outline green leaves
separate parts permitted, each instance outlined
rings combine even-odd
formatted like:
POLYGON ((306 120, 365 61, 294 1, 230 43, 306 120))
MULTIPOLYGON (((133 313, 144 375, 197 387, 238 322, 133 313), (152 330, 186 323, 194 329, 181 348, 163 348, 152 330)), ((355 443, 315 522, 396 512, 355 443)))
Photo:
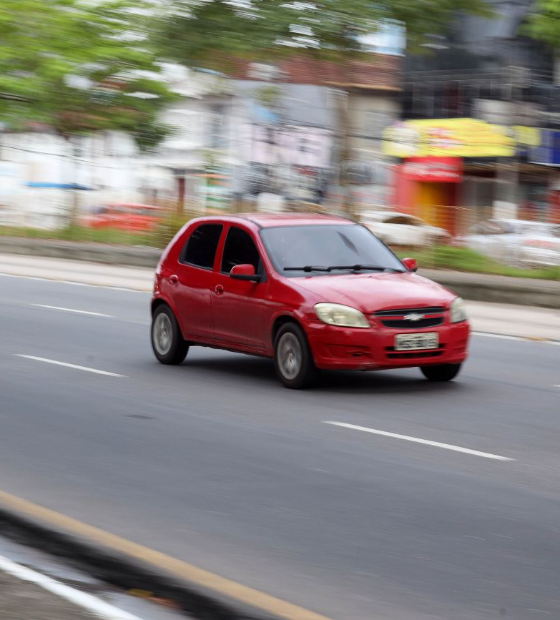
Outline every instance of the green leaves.
POLYGON ((556 50, 560 49, 560 0, 537 0, 535 8, 537 10, 530 16, 526 30, 531 36, 544 42, 556 50))
POLYGON ((161 20, 157 41, 164 53, 189 65, 221 69, 234 57, 265 60, 293 53, 306 54, 341 61, 359 53, 358 37, 375 31, 382 21, 396 21, 406 26, 409 43, 413 48, 419 46, 427 35, 442 32, 457 12, 462 11, 483 15, 492 14, 484 0, 397 0, 374 2, 366 0, 170 0, 171 11, 161 20))
MULTIPOLYGON (((66 137, 78 133, 86 133, 100 129, 125 129, 139 135, 155 123, 159 109, 173 97, 157 75, 160 71, 156 54, 150 42, 149 30, 155 5, 147 0, 2 0, 0 4, 0 122, 6 122, 14 129, 25 129, 33 120, 45 123, 66 137), (156 79, 147 78, 145 72, 152 72, 156 79)), ((163 135, 160 125, 154 135, 163 135)))

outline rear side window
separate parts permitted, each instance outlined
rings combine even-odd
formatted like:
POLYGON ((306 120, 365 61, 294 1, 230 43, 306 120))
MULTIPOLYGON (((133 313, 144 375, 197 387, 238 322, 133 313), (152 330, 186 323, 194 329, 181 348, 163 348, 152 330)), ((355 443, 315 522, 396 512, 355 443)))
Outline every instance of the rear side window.
POLYGON ((255 269, 255 273, 260 273, 261 269, 261 261, 259 252, 254 241, 249 233, 237 227, 232 227, 229 231, 226 241, 223 254, 221 270, 224 273, 229 273, 234 266, 242 264, 249 264, 253 265, 255 269))
POLYGON ((203 224, 194 230, 188 240, 182 255, 181 262, 207 269, 212 269, 223 226, 218 224, 203 224))

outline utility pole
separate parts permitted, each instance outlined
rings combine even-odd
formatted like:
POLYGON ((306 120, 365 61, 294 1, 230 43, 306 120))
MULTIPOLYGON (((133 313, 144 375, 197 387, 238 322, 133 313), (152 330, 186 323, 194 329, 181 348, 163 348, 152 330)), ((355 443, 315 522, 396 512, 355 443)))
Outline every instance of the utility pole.
POLYGON ((524 68, 511 66, 507 68, 503 87, 505 101, 509 104, 509 116, 508 123, 514 142, 514 152, 512 157, 504 157, 498 159, 496 176, 497 184, 497 198, 494 204, 495 216, 510 217, 517 217, 519 205, 519 172, 520 164, 516 131, 518 107, 520 102, 519 91, 524 87, 526 76, 524 68))

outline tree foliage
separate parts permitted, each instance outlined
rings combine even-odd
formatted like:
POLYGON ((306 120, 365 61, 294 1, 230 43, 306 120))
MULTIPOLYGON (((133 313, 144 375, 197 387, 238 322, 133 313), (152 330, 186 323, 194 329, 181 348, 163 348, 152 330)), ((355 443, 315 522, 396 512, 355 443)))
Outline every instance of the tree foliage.
POLYGON ((156 122, 158 110, 172 97, 160 75, 156 55, 148 41, 146 25, 150 7, 140 0, 1 0, 0 5, 0 121, 12 129, 19 130, 45 126, 65 137, 100 130, 126 130, 139 137, 140 144, 150 145, 166 132, 156 122))
POLYGON ((527 32, 534 38, 542 41, 555 50, 560 50, 560 0, 537 0, 535 7, 535 12, 529 17, 527 32))
POLYGON ((406 26, 409 50, 417 49, 427 35, 444 32, 453 16, 460 10, 481 15, 491 15, 484 0, 381 0, 377 2, 364 0, 169 0, 170 9, 163 21, 158 42, 169 56, 189 65, 221 69, 234 57, 264 60, 295 53, 312 55, 341 62, 354 55, 360 55, 360 37, 375 32, 381 23, 396 22, 406 26))

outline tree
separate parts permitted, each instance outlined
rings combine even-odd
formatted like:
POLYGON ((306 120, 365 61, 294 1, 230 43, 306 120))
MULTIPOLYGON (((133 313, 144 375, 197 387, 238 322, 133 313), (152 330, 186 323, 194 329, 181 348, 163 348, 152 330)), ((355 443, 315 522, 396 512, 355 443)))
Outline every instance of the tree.
MULTIPOLYGON (((483 0, 381 0, 374 2, 366 0, 170 0, 171 7, 162 22, 159 34, 159 44, 165 54, 186 65, 228 71, 233 59, 270 61, 290 55, 300 54, 344 64, 365 58, 372 63, 372 56, 363 52, 360 42, 361 37, 375 32, 382 23, 395 22, 406 26, 409 51, 417 51, 427 35, 444 32, 453 16, 461 10, 486 16, 490 14, 483 0)), ((348 115, 344 105, 344 97, 339 97, 340 104, 341 148, 341 164, 348 156, 348 115)))
POLYGON ((2 0, 0 4, 0 122, 11 131, 28 131, 36 128, 52 131, 72 142, 74 137, 102 130, 122 130, 133 134, 141 149, 149 149, 166 135, 168 129, 157 121, 159 109, 173 97, 161 77, 156 55, 149 42, 146 26, 150 5, 141 0, 2 0))
POLYGON ((560 0, 537 0, 534 13, 529 17, 527 31, 533 38, 543 41, 558 53, 560 50, 560 0))

